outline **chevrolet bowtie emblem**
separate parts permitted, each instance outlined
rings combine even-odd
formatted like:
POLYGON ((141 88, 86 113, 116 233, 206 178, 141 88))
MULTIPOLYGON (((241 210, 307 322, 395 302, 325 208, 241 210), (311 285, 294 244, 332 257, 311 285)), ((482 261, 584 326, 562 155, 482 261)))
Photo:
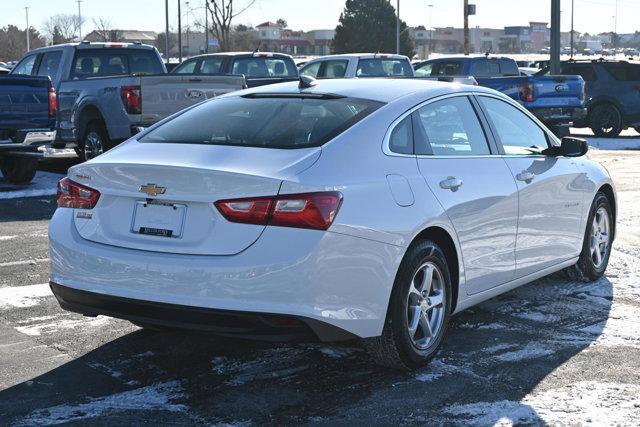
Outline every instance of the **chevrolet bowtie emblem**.
POLYGON ((145 193, 151 197, 155 197, 159 194, 164 194, 166 190, 166 187, 162 187, 158 186, 155 184, 148 184, 144 185, 140 185, 139 191, 145 193))

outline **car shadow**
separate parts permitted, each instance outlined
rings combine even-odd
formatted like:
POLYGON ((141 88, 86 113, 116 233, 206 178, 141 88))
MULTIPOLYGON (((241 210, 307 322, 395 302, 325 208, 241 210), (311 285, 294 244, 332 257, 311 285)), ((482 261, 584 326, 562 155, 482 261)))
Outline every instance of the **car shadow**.
POLYGON ((415 372, 396 372, 376 367, 361 348, 353 343, 332 346, 321 344, 279 345, 215 337, 195 333, 134 330, 108 342, 44 374, 0 392, 0 415, 9 424, 44 424, 64 422, 83 422, 105 424, 161 423, 198 424, 250 422, 261 424, 341 423, 374 424, 494 424, 505 417, 515 423, 544 424, 537 411, 525 398, 560 369, 571 369, 570 359, 598 339, 609 316, 613 298, 612 283, 605 277, 593 283, 572 281, 554 274, 502 295, 455 316, 441 351, 429 366, 415 372))

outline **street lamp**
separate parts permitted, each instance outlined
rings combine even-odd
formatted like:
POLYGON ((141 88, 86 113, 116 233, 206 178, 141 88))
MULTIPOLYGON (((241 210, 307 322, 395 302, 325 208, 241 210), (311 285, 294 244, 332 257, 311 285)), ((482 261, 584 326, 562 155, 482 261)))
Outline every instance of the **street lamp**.
POLYGON ((28 11, 29 7, 24 7, 25 11, 26 19, 26 34, 27 52, 31 51, 30 50, 30 46, 29 27, 29 18, 28 11))
POLYGON ((434 5, 432 4, 428 4, 429 16, 429 26, 428 30, 429 38, 428 42, 429 50, 429 54, 431 53, 432 49, 432 21, 433 9, 434 5))

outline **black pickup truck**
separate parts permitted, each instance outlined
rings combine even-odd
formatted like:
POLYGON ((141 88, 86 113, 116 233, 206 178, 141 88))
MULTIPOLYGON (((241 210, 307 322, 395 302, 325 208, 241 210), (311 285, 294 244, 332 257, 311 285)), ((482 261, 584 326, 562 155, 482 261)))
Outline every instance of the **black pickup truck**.
POLYGON ((298 70, 292 57, 285 54, 265 52, 223 52, 225 53, 206 54, 193 57, 183 62, 172 70, 170 74, 187 74, 194 78, 198 75, 218 75, 223 74, 244 75, 248 88, 271 84, 297 80, 299 77, 298 70))

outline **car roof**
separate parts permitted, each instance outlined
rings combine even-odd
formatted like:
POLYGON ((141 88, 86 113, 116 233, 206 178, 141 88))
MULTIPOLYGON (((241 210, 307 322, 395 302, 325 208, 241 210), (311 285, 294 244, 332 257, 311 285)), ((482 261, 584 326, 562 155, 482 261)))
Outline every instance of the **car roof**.
POLYGON ((405 96, 419 93, 427 99, 432 97, 450 93, 463 92, 496 93, 492 90, 477 86, 455 84, 424 79, 404 78, 362 78, 360 79, 328 79, 316 80, 315 86, 301 88, 299 81, 262 86, 232 93, 229 95, 245 95, 254 93, 271 94, 291 94, 302 93, 327 94, 372 100, 387 103, 405 96))
POLYGON ((397 54, 383 53, 351 53, 347 54, 338 54, 321 56, 308 61, 309 62, 313 62, 321 60, 334 59, 350 59, 354 58, 361 59, 373 59, 377 58, 388 59, 388 58, 395 59, 409 59, 406 56, 397 54))
POLYGON ((220 52, 204 54, 193 56, 187 59, 217 56, 261 56, 286 57, 291 58, 291 56, 287 54, 274 52, 265 52, 259 51, 255 52, 247 51, 245 52, 220 52))
POLYGON ((91 42, 83 41, 85 42, 66 43, 43 47, 31 50, 28 52, 29 54, 61 49, 68 48, 84 49, 107 48, 124 48, 139 49, 152 50, 156 48, 150 45, 138 43, 117 43, 91 42))

